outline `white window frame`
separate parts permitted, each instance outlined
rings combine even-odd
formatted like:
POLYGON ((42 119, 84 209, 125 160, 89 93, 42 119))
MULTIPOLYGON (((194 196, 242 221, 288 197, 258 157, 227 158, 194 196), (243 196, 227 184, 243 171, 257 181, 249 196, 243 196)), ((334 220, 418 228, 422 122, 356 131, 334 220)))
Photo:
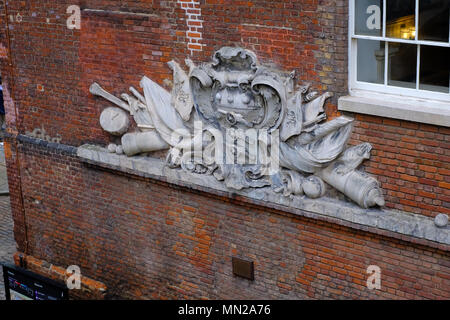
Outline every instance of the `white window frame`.
POLYGON ((355 35, 355 0, 349 0, 349 90, 351 95, 355 95, 360 91, 381 93, 394 95, 398 95, 415 98, 432 99, 446 102, 450 102, 450 87, 449 93, 437 92, 419 89, 420 65, 420 49, 421 45, 425 45, 445 47, 450 47, 450 34, 448 42, 426 41, 418 39, 419 1, 421 0, 416 0, 415 15, 415 19, 416 31, 415 40, 410 40, 386 37, 386 4, 388 0, 384 0, 382 9, 383 15, 382 28, 383 32, 382 36, 377 36, 355 35), (388 57, 389 43, 390 42, 416 44, 418 49, 417 56, 416 89, 399 87, 388 85, 388 58, 385 59, 384 84, 379 84, 357 81, 357 39, 363 39, 385 41, 385 56, 388 57))

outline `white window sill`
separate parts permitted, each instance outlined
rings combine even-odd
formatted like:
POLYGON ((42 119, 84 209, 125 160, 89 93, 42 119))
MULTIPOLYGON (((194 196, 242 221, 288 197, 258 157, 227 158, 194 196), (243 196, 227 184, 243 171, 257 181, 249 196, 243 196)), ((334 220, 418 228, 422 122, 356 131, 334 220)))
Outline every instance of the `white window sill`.
POLYGON ((435 100, 414 98, 397 95, 375 93, 373 92, 354 90, 351 96, 345 96, 338 99, 338 110, 358 113, 390 118, 410 121, 448 127, 450 127, 450 102, 435 100))

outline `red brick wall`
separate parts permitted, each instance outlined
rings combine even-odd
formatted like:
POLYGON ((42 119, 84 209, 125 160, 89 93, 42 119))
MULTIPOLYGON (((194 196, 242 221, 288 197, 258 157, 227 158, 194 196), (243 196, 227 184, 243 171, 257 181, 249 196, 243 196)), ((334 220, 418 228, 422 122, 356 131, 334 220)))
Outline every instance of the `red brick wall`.
MULTIPOLYGON (((108 103, 91 95, 87 90, 94 80, 115 95, 125 92, 145 75, 170 89, 171 71, 165 64, 173 58, 182 64, 189 55, 186 16, 180 1, 108 0, 61 1, 36 0, 32 1, 0 1, 0 64, 6 102, 9 138, 6 150, 15 225, 15 235, 20 251, 61 266, 79 263, 88 275, 105 283, 113 296, 159 298, 192 297, 333 298, 344 297, 449 298, 449 251, 441 251, 326 223, 321 223, 287 214, 197 194, 168 185, 86 167, 64 152, 54 152, 45 145, 38 147, 25 144, 17 149, 15 136, 43 127, 50 137, 60 136, 63 144, 77 147, 83 143, 106 144, 112 139, 100 129, 98 119, 101 111, 108 103), (253 284, 231 277, 230 261, 232 254, 256 261, 256 280, 253 284), (365 269, 370 264, 378 264, 383 270, 382 291, 368 291, 365 286, 365 269), (68 30, 66 7, 78 3, 82 10, 81 30, 68 30)), ((287 71, 296 70, 299 82, 310 81, 314 90, 335 92, 335 96, 325 105, 329 118, 337 115, 337 98, 347 94, 347 0, 242 1, 202 0, 202 51, 194 51, 191 57, 196 63, 209 61, 213 52, 223 46, 241 46, 254 51, 262 63, 287 71)), ((369 142, 374 146, 372 159, 364 164, 366 171, 378 177, 386 194, 387 207, 434 217, 439 212, 450 213, 449 129, 384 118, 355 115, 356 121, 352 143, 369 142)))
POLYGON ((60 266, 79 265, 84 275, 105 283, 108 289, 108 297, 173 299, 192 298, 227 299, 372 298, 416 298, 450 298, 450 254, 446 252, 323 222, 319 222, 285 213, 167 185, 166 183, 122 175, 86 166, 64 152, 47 149, 37 145, 22 142, 19 149, 23 156, 22 163, 28 168, 23 174, 24 201, 29 227, 29 254, 60 266), (232 275, 231 256, 237 256, 255 262, 255 281, 243 280, 232 275), (382 271, 381 290, 368 290, 366 286, 368 265, 378 265, 382 271))
POLYGON ((450 128, 441 127, 372 116, 357 115, 352 144, 369 142, 373 145, 372 158, 365 163, 365 171, 378 177, 385 192, 386 207, 404 211, 417 213, 433 217, 440 213, 450 214, 450 128))

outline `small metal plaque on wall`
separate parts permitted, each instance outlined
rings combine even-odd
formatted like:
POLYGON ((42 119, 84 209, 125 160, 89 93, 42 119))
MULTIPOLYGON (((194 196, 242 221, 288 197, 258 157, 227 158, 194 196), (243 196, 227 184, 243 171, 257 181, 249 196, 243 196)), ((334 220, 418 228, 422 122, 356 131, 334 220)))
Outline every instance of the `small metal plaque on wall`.
POLYGON ((233 274, 237 276, 245 278, 250 280, 254 280, 254 264, 252 261, 248 261, 234 257, 232 257, 232 260, 233 274))

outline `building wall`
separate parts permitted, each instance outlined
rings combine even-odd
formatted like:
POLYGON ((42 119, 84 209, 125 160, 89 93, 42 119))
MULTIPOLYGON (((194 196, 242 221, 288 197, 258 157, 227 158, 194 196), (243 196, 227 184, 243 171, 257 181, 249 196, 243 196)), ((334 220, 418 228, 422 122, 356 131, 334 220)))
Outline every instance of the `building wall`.
POLYGON ((18 144, 23 164, 27 169, 22 176, 24 203, 28 226, 29 255, 61 266, 80 265, 84 275, 102 282, 106 285, 108 298, 185 299, 309 299, 376 298, 395 299, 450 298, 450 263, 448 251, 410 243, 325 222, 320 222, 270 209, 173 186, 161 182, 98 169, 79 162, 69 151, 54 149, 25 141, 18 144), (255 280, 251 281, 232 276, 232 256, 255 262, 255 280), (366 285, 368 265, 378 265, 382 271, 381 290, 369 290, 366 285))
MULTIPOLYGON (((21 252, 60 266, 79 264, 86 275, 107 284, 109 297, 166 298, 449 298, 450 268, 448 249, 423 245, 304 218, 206 194, 201 194, 160 182, 102 170, 82 164, 73 155, 73 148, 85 143, 106 145, 112 139, 101 130, 98 119, 107 102, 93 97, 88 88, 94 80, 115 95, 128 91, 130 84, 138 88, 141 77, 146 75, 169 90, 172 77, 166 63, 172 59, 182 63, 188 56, 197 63, 209 61, 213 52, 223 46, 241 46, 254 51, 262 63, 287 71, 295 70, 300 83, 311 82, 314 90, 336 93, 325 106, 329 119, 337 115, 337 98, 347 94, 348 0, 243 1, 203 0, 176 1, 110 0, 61 1, 35 0, 27 1, 0 2, 1 33, 0 44, 1 71, 6 102, 8 129, 7 157, 16 240, 21 252), (253 283, 231 276, 231 256, 240 256, 255 261, 256 279, 253 283), (367 265, 378 264, 383 270, 382 290, 369 291, 365 286, 367 265), (44 129, 49 139, 57 139, 61 145, 18 141, 18 135, 31 135, 36 128, 44 129), (67 29, 67 8, 71 5, 81 6, 81 30, 67 29)), ((450 213, 450 133, 448 128, 355 114, 356 122, 351 144, 368 141, 373 144, 372 158, 364 164, 365 170, 377 177, 386 193, 387 207, 434 217, 438 213, 450 213)))
POLYGON ((450 214, 450 128, 379 117, 362 115, 356 115, 356 122, 351 143, 369 142, 373 145, 372 158, 365 163, 365 170, 378 178, 385 193, 386 207, 433 217, 440 213, 450 214))

